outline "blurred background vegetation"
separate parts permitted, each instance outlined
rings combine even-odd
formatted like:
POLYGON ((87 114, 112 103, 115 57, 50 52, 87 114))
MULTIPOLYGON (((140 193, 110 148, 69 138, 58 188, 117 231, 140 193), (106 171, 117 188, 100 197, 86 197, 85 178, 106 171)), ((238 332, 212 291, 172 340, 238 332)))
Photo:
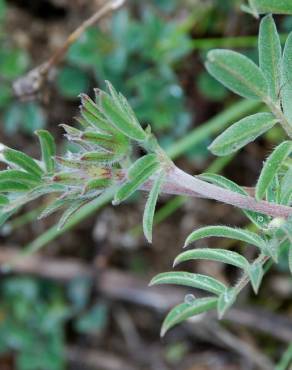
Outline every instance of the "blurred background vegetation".
MULTIPOLYGON (((273 369, 272 363, 284 362, 282 355, 292 339, 292 286, 285 260, 271 272, 259 296, 255 298, 247 289, 241 302, 221 324, 212 316, 176 328, 161 342, 159 338, 159 329, 163 313, 187 292, 179 289, 146 288, 148 281, 156 273, 170 269, 172 259, 180 251, 185 235, 196 227, 209 223, 246 224, 241 214, 227 206, 203 200, 187 200, 182 197, 163 198, 157 215, 153 246, 146 245, 139 225, 145 196, 140 194, 115 210, 103 199, 92 204, 70 224, 66 233, 60 232, 54 227, 56 216, 38 222, 37 217, 47 202, 30 205, 1 229, 0 263, 4 264, 24 249, 27 255, 13 270, 0 270, 0 370, 61 370, 65 369, 130 370, 273 369), (44 247, 36 256, 31 253, 44 247)), ((234 158, 213 159, 206 148, 211 139, 226 126, 250 112, 261 108, 254 102, 240 102, 204 71, 204 55, 210 48, 223 47, 238 49, 256 59, 256 50, 258 22, 240 10, 241 0, 162 0, 128 1, 127 5, 85 32, 69 50, 62 65, 56 70, 42 95, 31 101, 21 101, 13 96, 12 82, 49 58, 70 33, 101 6, 102 1, 77 0, 73 2, 64 0, 0 0, 0 142, 38 156, 34 130, 45 126, 55 135, 63 151, 61 122, 71 123, 78 110, 80 92, 91 94, 94 87, 104 88, 104 81, 109 80, 129 99, 140 121, 146 125, 150 123, 165 149, 189 172, 196 173, 209 169, 224 174, 242 185, 252 186, 267 152, 281 139, 282 132, 275 129, 259 142, 250 144, 234 158)), ((211 263, 202 262, 190 267, 201 273, 210 269, 222 280, 233 278, 233 272, 211 263)), ((280 33, 285 33, 292 29, 291 17, 278 17, 280 33)), ((239 247, 230 243, 230 248, 239 247)))

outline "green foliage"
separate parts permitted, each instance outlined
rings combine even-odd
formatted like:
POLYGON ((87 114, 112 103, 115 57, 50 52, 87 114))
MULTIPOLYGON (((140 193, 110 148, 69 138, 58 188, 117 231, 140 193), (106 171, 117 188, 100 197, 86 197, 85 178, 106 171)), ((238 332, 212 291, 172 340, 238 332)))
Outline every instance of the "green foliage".
POLYGON ((165 178, 165 174, 162 172, 157 178, 154 182, 154 184, 151 190, 148 198, 146 203, 143 218, 143 228, 144 234, 149 243, 152 243, 152 236, 153 222, 155 211, 157 201, 165 178))
POLYGON ((212 153, 219 156, 224 156, 235 152, 254 140, 269 130, 277 123, 277 119, 270 113, 258 113, 247 117, 235 123, 226 130, 219 136, 217 137, 209 147, 212 153))
POLYGON ((236 52, 228 50, 218 50, 220 49, 210 51, 207 56, 206 68, 211 75, 231 90, 243 97, 251 99, 262 100, 268 96, 268 85, 263 73, 255 63, 245 56, 236 52))
MULTIPOLYGON (((246 117, 235 123, 213 141, 209 148, 216 155, 223 156, 233 153, 256 139, 279 122, 291 139, 292 135, 291 102, 291 34, 288 38, 283 55, 276 27, 272 16, 268 15, 261 20, 259 38, 259 66, 245 56, 229 50, 213 50, 208 53, 206 67, 211 75, 232 91, 248 99, 260 100, 266 104, 271 113, 259 113, 246 117)), ((277 263, 283 250, 288 245, 290 269, 292 264, 291 231, 291 211, 288 220, 280 216, 272 218, 266 214, 248 210, 241 207, 246 216, 254 223, 261 234, 227 226, 207 226, 194 231, 186 238, 185 247, 203 238, 217 237, 236 240, 242 243, 257 247, 259 253, 255 261, 249 261, 243 256, 237 252, 224 249, 212 248, 197 248, 181 253, 175 260, 174 265, 186 261, 203 259, 233 265, 242 271, 241 277, 234 286, 219 285, 222 289, 217 290, 216 282, 222 284, 219 280, 213 281, 197 275, 183 272, 163 273, 153 278, 151 284, 176 284, 204 290, 219 296, 212 298, 200 298, 212 301, 205 306, 199 299, 193 299, 193 304, 187 305, 188 295, 185 302, 175 307, 165 319, 162 328, 162 334, 175 325, 197 314, 208 310, 217 307, 219 319, 223 317, 226 312, 236 301, 237 296, 249 281, 257 294, 265 273, 265 263, 270 259, 277 263)), ((255 189, 255 196, 258 201, 264 199, 269 202, 270 207, 276 207, 280 204, 291 205, 291 150, 292 140, 287 140, 276 147, 265 162, 255 189)), ((235 183, 221 176, 210 173, 199 175, 202 180, 224 189, 252 198, 246 191, 235 183)), ((269 7, 277 6, 277 12, 281 12, 290 7, 287 2, 259 1, 250 1, 251 7, 250 11, 254 14, 265 12, 269 7)))
POLYGON ((281 83, 281 72, 282 50, 281 45, 280 38, 278 34, 276 26, 272 16, 268 14, 262 21, 260 26, 259 37, 259 64, 262 71, 265 77, 268 82, 271 100, 278 102, 281 83))
POLYGON ((264 165, 256 186, 256 197, 258 200, 263 198, 269 186, 281 168, 281 167, 287 158, 290 154, 292 150, 292 141, 284 141, 276 148, 268 158, 264 165))
POLYGON ((281 95, 281 99, 285 115, 290 123, 292 120, 292 115, 291 100, 292 96, 291 89, 292 84, 291 79, 291 75, 292 59, 291 55, 292 51, 292 32, 288 37, 286 42, 283 54, 282 67, 282 78, 281 95))
MULTIPOLYGON (((76 96, 77 85, 88 78, 89 73, 93 72, 99 86, 104 87, 104 80, 109 80, 121 91, 127 96, 135 108, 138 119, 143 123, 151 124, 156 131, 165 131, 172 128, 173 135, 182 135, 190 122, 190 115, 186 108, 185 96, 175 72, 176 66, 190 51, 192 46, 187 27, 180 27, 179 22, 167 22, 154 7, 143 3, 143 9, 139 15, 139 20, 134 19, 127 9, 122 10, 113 16, 108 33, 94 28, 88 31, 70 48, 67 58, 68 65, 60 74, 58 81, 59 90, 65 97, 67 90, 71 96, 76 96), (68 76, 68 69, 74 68, 79 70, 77 77, 67 83, 67 79, 61 78, 65 72, 68 76), (74 84, 74 93, 69 92, 71 84, 74 84)), ((163 6, 158 1, 158 6, 163 6)))
POLYGON ((9 278, 2 281, 0 298, 1 306, 0 312, 2 318, 6 319, 0 321, 0 349, 1 353, 12 351, 16 354, 16 366, 17 370, 36 370, 40 369, 57 370, 61 370, 65 369, 64 358, 65 345, 63 332, 65 323, 69 314, 61 293, 54 285, 27 278, 9 278))
POLYGON ((249 4, 249 8, 245 7, 243 8, 246 10, 250 12, 255 15, 267 13, 282 14, 292 14, 292 6, 290 2, 286 0, 248 0, 249 4))
POLYGON ((217 299, 212 297, 208 297, 204 298, 201 298, 190 300, 186 303, 182 303, 176 306, 169 312, 164 321, 161 330, 161 336, 163 337, 167 331, 176 325, 196 315, 198 315, 207 311, 215 308, 217 303, 217 299))
POLYGON ((0 5, 0 76, 1 80, 0 103, 0 116, 7 134, 12 135, 19 129, 30 134, 36 130, 41 128, 46 124, 46 119, 43 111, 39 105, 33 102, 26 102, 20 103, 16 101, 13 96, 12 86, 12 82, 26 72, 31 65, 30 57, 25 49, 19 47, 12 42, 8 34, 6 34, 5 27, 6 2, 1 0, 0 5))
POLYGON ((226 290, 226 286, 222 283, 215 279, 211 277, 206 275, 196 274, 184 272, 169 272, 165 273, 161 273, 154 277, 150 283, 150 286, 160 284, 173 284, 187 286, 194 288, 200 289, 218 295, 222 294, 226 290))
MULTIPOLYGON (((82 93, 80 115, 77 119, 80 128, 63 125, 68 141, 73 142, 79 149, 58 158, 53 137, 43 130, 37 132, 41 147, 41 160, 36 160, 22 153, 2 146, 0 159, 9 166, 0 176, 0 190, 1 218, 3 222, 27 202, 47 194, 56 194, 41 215, 41 218, 61 209, 65 209, 57 228, 66 227, 73 219, 83 212, 83 206, 105 196, 114 194, 114 205, 126 200, 136 191, 142 189, 150 192, 145 208, 143 220, 143 227, 146 238, 151 242, 155 207, 160 193, 164 190, 170 193, 201 196, 225 202, 241 209, 256 227, 256 233, 229 226, 208 226, 192 232, 185 242, 186 246, 203 238, 216 237, 230 238, 257 248, 258 255, 252 262, 239 252, 222 248, 196 248, 182 253, 174 260, 174 265, 187 261, 207 260, 234 266, 241 276, 235 284, 226 285, 211 276, 181 272, 168 272, 154 277, 151 284, 178 284, 206 291, 209 295, 198 299, 189 294, 185 297, 185 301, 169 312, 162 326, 162 336, 173 326, 195 315, 216 308, 220 319, 232 305, 241 291, 249 281, 257 294, 264 275, 266 262, 270 260, 277 263, 284 247, 290 249, 289 256, 291 261, 291 144, 292 132, 288 89, 279 76, 287 82, 291 73, 290 35, 282 57, 275 25, 270 15, 261 21, 259 47, 260 62, 259 66, 246 56, 233 51, 216 49, 208 53, 206 66, 211 75, 229 89, 245 98, 265 103, 270 112, 245 117, 224 131, 209 147, 216 155, 226 155, 236 151, 257 138, 279 122, 290 138, 276 147, 263 166, 255 189, 245 189, 224 177, 209 173, 193 177, 178 169, 159 145, 149 125, 145 130, 140 122, 160 120, 142 110, 140 96, 146 102, 146 91, 151 93, 151 114, 155 111, 153 104, 160 101, 161 90, 156 87, 166 75, 172 82, 174 95, 182 95, 174 74, 174 65, 190 48, 185 32, 167 25, 151 12, 144 12, 141 24, 134 21, 128 22, 128 12, 120 12, 112 26, 112 35, 105 36, 92 29, 70 51, 68 59, 73 66, 94 71, 98 80, 110 75, 117 86, 124 80, 132 102, 138 113, 139 120, 125 97, 106 81, 107 91, 95 90, 95 101, 82 93), (130 57, 141 52, 143 68, 133 71, 130 57), (98 53, 88 55, 93 42, 98 43, 98 53), (136 146, 143 153, 138 160, 134 154, 136 146), (99 52, 104 49, 109 59, 100 57, 99 52), (178 53, 173 53, 173 45, 181 45, 178 53)), ((89 332, 92 318, 104 319, 104 312, 98 307, 80 322, 80 331, 89 332)), ((257 11, 256 4, 251 2, 253 12, 257 11)))

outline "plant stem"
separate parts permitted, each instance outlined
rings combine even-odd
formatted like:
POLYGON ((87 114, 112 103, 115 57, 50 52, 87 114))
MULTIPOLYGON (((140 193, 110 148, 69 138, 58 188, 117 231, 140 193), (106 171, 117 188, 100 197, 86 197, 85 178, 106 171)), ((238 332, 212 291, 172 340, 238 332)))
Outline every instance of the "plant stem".
POLYGON ((206 182, 201 180, 186 173, 177 167, 175 165, 169 176, 168 180, 186 189, 187 191, 196 193, 206 198, 213 199, 243 209, 259 212, 274 217, 288 218, 292 213, 292 208, 264 201, 256 201, 252 196, 245 196, 206 182))
POLYGON ((268 107, 279 121, 283 128, 287 134, 289 138, 292 138, 292 126, 285 116, 280 107, 272 101, 269 99, 265 101, 265 102, 268 107))

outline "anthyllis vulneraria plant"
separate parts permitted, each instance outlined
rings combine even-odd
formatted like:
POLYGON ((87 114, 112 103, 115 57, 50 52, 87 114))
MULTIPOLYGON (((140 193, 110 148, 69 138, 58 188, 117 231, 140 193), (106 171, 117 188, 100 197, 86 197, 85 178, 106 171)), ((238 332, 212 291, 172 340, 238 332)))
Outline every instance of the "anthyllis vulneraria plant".
POLYGON ((292 164, 291 160, 292 144, 292 33, 288 37, 283 54, 273 17, 269 15, 261 21, 259 39, 259 66, 243 55, 233 51, 223 50, 213 50, 208 53, 206 66, 210 74, 234 92, 245 98, 262 101, 268 109, 247 117, 235 123, 213 141, 209 148, 216 155, 223 156, 237 151, 276 125, 281 125, 289 138, 276 147, 267 159, 259 176, 255 189, 246 189, 221 176, 206 172, 199 176, 191 176, 175 166, 159 145, 149 126, 143 129, 125 98, 108 83, 108 91, 95 90, 95 102, 85 95, 81 95, 82 104, 80 110, 79 129, 62 124, 68 140, 78 145, 81 150, 58 157, 53 137, 45 130, 37 131, 41 148, 41 160, 36 160, 21 152, 2 146, 1 151, 1 161, 7 164, 8 168, 0 173, 0 199, 2 210, 1 217, 3 222, 26 203, 49 193, 55 193, 55 200, 41 213, 41 218, 61 209, 65 210, 59 221, 60 229, 86 203, 107 191, 115 191, 113 204, 117 205, 128 198, 137 190, 149 191, 143 218, 144 234, 150 243, 152 239, 153 218, 159 193, 179 194, 212 199, 240 208, 256 227, 258 232, 226 226, 207 226, 194 231, 186 238, 185 247, 203 238, 212 237, 231 238, 257 248, 259 256, 253 261, 249 261, 238 252, 215 248, 195 248, 180 254, 174 261, 175 266, 185 261, 201 259, 222 262, 234 266, 240 270, 241 274, 235 285, 228 286, 210 276, 178 271, 159 274, 150 284, 178 284, 207 291, 207 297, 193 299, 191 295, 167 315, 162 327, 162 335, 173 326, 192 316, 216 308, 220 319, 236 299, 241 290, 250 282, 256 294, 265 272, 264 268, 268 261, 277 263, 281 253, 288 248, 290 267, 292 273, 292 164), (133 149, 134 144, 145 153, 140 159, 134 159, 133 149))

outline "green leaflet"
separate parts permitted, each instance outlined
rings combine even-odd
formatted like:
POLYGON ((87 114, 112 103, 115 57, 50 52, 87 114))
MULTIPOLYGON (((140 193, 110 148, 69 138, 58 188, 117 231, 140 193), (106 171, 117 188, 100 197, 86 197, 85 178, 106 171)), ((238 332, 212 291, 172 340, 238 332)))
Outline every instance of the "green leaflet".
POLYGON ((261 21, 259 33, 259 64, 262 71, 268 83, 269 87, 269 94, 272 100, 276 103, 279 99, 278 96, 280 91, 281 79, 281 73, 282 51, 280 39, 275 23, 273 19, 272 15, 268 15, 261 21))
POLYGON ((159 169, 159 163, 155 163, 145 168, 143 172, 141 172, 138 176, 133 179, 129 181, 128 181, 121 186, 116 193, 115 196, 113 204, 116 205, 120 203, 129 197, 137 190, 159 169))
POLYGON ((66 124, 60 124, 59 126, 63 128, 66 133, 66 134, 70 136, 70 138, 76 138, 80 139, 80 138, 82 134, 82 130, 81 132, 78 128, 77 130, 76 128, 66 124))
POLYGON ((223 156, 228 155, 235 152, 243 147, 247 144, 253 141, 258 137, 273 127, 277 123, 277 119, 270 113, 258 113, 244 118, 231 126, 215 139, 209 147, 212 153, 219 156, 223 156))
POLYGON ((42 176, 43 172, 39 165, 30 157, 24 153, 21 152, 13 149, 7 148, 3 150, 3 155, 6 161, 11 164, 15 165, 36 176, 39 178, 42 176))
POLYGON ((207 56, 206 68, 211 75, 231 90, 243 97, 258 100, 264 100, 268 95, 268 85, 264 75, 257 65, 244 55, 233 51, 221 49, 216 49, 209 52, 207 56))
POLYGON ((292 33, 290 33, 286 41, 284 50, 283 54, 282 65, 282 76, 281 97, 282 105, 284 113, 288 121, 292 124, 292 103, 291 105, 292 97, 292 83, 291 79, 292 61, 292 33))
POLYGON ((30 186, 20 181, 14 180, 0 180, 0 192, 27 192, 29 189, 30 191, 30 186))
POLYGON ((227 310, 230 308, 235 301, 237 296, 236 292, 234 288, 227 288, 219 297, 218 299, 217 306, 218 315, 219 319, 222 319, 227 310))
POLYGON ((144 171, 146 167, 151 166, 156 163, 158 163, 156 154, 148 154, 140 158, 133 163, 128 170, 128 176, 130 180, 131 180, 137 177, 144 171))
POLYGON ((0 195, 0 207, 2 207, 8 204, 9 204, 9 199, 5 196, 1 194, 0 195))
POLYGON ((184 247, 187 247, 191 243, 203 238, 212 237, 220 237, 233 239, 242 241, 256 246, 261 249, 265 248, 266 244, 265 240, 255 233, 250 231, 237 228, 234 228, 226 226, 207 226, 194 231, 190 234, 186 240, 184 247))
POLYGON ((187 286, 195 288, 204 290, 214 294, 219 295, 225 291, 226 287, 223 283, 209 276, 205 275, 191 273, 185 272, 180 272, 177 271, 173 272, 168 272, 159 274, 152 279, 149 286, 163 284, 173 284, 187 286))
MULTIPOLYGON (((205 173, 199 176, 199 177, 204 180, 222 187, 226 189, 229 189, 240 194, 244 195, 248 195, 248 193, 238 185, 230 180, 220 175, 218 175, 210 173, 205 173)), ((267 228, 270 221, 269 217, 263 214, 251 211, 243 210, 242 210, 247 217, 259 228, 261 229, 265 229, 267 228)))
POLYGON ((84 193, 89 191, 96 190, 104 190, 112 185, 112 181, 111 179, 103 178, 96 178, 98 179, 93 179, 89 181, 88 182, 85 186, 84 189, 84 193))
POLYGON ((86 161, 91 162, 104 163, 108 163, 113 162, 117 160, 116 153, 104 152, 99 151, 95 152, 89 152, 85 153, 81 156, 80 160, 85 162, 86 161))
POLYGON ((56 154, 56 146, 55 141, 53 137, 48 131, 44 130, 40 130, 36 131, 36 133, 39 138, 40 143, 41 147, 42 157, 42 161, 44 162, 46 170, 48 174, 52 174, 54 172, 55 168, 55 162, 54 158, 56 154))
POLYGON ((147 138, 146 134, 140 125, 137 124, 135 120, 131 119, 119 106, 115 104, 113 100, 107 93, 101 92, 100 97, 100 104, 103 112, 105 116, 110 122, 110 123, 125 135, 130 138, 139 141, 143 141, 147 138))
POLYGON ((28 192, 28 193, 22 196, 17 198, 9 203, 5 208, 5 212, 10 212, 17 208, 18 208, 23 205, 44 195, 46 195, 52 193, 62 193, 66 191, 67 190, 65 186, 64 185, 56 184, 48 184, 50 185, 44 184, 46 185, 41 185, 28 192))
POLYGON ((80 108, 82 118, 81 123, 79 119, 78 121, 84 126, 90 126, 96 128, 101 132, 110 134, 113 133, 114 129, 99 110, 98 106, 85 94, 80 94, 82 104, 80 108))
POLYGON ((0 181, 6 181, 4 180, 15 181, 20 182, 30 187, 34 187, 40 183, 40 179, 33 174, 26 172, 18 170, 2 170, 4 171, 0 171, 0 181))
POLYGON ((180 304, 176 306, 169 312, 164 321, 161 330, 161 338, 166 334, 166 332, 176 325, 194 316, 210 310, 215 308, 217 303, 217 298, 209 297, 203 298, 195 299, 192 304, 184 303, 180 304))
POLYGON ((281 182, 280 191, 280 203, 285 205, 289 205, 289 202, 291 198, 292 190, 291 186, 292 182, 292 166, 290 166, 284 176, 281 182))
POLYGON ((57 226, 58 230, 61 230, 67 223, 70 219, 86 202, 83 200, 75 200, 77 201, 73 202, 63 214, 60 219, 57 226))
POLYGON ((62 172, 59 172, 54 175, 52 179, 53 182, 62 183, 60 184, 76 186, 77 185, 82 185, 85 179, 82 176, 79 172, 75 171, 70 171, 72 172, 66 171, 62 172))
POLYGON ((264 275, 264 273, 262 265, 258 262, 254 262, 254 263, 250 265, 248 272, 253 289, 255 293, 256 294, 257 294, 264 275))
POLYGON ((242 269, 247 270, 249 266, 249 262, 245 258, 238 253, 223 249, 207 248, 200 248, 184 252, 177 256, 174 262, 174 266, 175 266, 182 262, 191 260, 202 259, 216 261, 224 263, 229 264, 242 269))
POLYGON ((271 182, 266 191, 266 200, 271 203, 279 203, 280 201, 280 188, 279 177, 280 176, 276 175, 271 182))
POLYGON ((148 197, 145 207, 143 217, 143 228, 144 234, 149 243, 152 243, 152 238, 153 222, 156 205, 165 176, 164 172, 158 175, 158 176, 155 180, 151 190, 148 197))
POLYGON ((56 199, 45 208, 38 217, 38 219, 42 219, 56 212, 69 204, 69 200, 61 197, 56 199))
POLYGON ((256 9, 258 13, 263 14, 263 13, 284 14, 292 14, 292 3, 288 0, 253 0, 253 5, 256 9))
POLYGON ((290 243, 290 246, 288 252, 288 259, 289 269, 292 275, 292 243, 290 243))
POLYGON ((292 141, 284 141, 278 146, 276 148, 268 158, 264 164, 264 165, 257 183, 255 195, 257 200, 263 199, 265 195, 267 189, 273 180, 273 179, 281 167, 283 163, 292 151, 292 141))

